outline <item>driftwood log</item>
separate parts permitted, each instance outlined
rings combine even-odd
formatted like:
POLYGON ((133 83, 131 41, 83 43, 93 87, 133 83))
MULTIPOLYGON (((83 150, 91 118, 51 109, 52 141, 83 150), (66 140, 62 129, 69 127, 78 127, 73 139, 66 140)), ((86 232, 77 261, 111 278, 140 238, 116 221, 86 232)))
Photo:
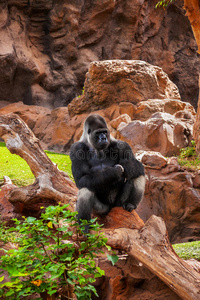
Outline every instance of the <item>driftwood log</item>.
POLYGON ((16 187, 12 189, 9 195, 9 201, 13 204, 18 203, 22 203, 25 205, 31 205, 38 202, 46 202, 50 204, 59 202, 72 204, 74 199, 75 202, 77 190, 74 183, 69 178, 67 174, 59 170, 55 164, 50 160, 41 147, 39 141, 23 120, 14 114, 9 114, 7 115, 0 116, 0 136, 5 142, 7 147, 12 154, 17 154, 27 162, 35 178, 35 182, 31 185, 24 187, 16 187))
MULTIPOLYGON (((98 220, 104 224, 103 230, 108 239, 108 243, 112 248, 124 250, 139 261, 155 274, 174 291, 177 295, 186 300, 196 300, 200 299, 200 273, 195 270, 191 265, 177 256, 172 247, 169 241, 165 223, 160 217, 153 216, 144 224, 135 211, 130 213, 120 208, 115 208, 105 217, 98 220)), ((36 203, 43 203, 50 204, 59 202, 64 203, 69 203, 72 210, 76 198, 77 190, 74 184, 64 172, 59 171, 43 151, 38 140, 24 122, 15 114, 0 116, 0 136, 6 143, 7 148, 13 153, 20 155, 29 165, 35 177, 35 181, 32 185, 25 187, 19 187, 12 185, 9 179, 5 177, 5 183, 0 194, 0 206, 4 207, 7 201, 14 209, 15 213, 20 214, 26 206, 30 207, 36 203), (23 208, 19 205, 23 205, 23 208)))

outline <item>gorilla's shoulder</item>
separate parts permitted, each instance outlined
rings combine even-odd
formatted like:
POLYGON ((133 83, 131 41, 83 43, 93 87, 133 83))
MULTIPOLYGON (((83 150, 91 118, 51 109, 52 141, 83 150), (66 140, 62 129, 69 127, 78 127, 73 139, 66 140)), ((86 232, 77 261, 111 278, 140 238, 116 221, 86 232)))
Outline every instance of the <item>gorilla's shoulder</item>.
POLYGON ((81 141, 74 143, 71 147, 70 151, 72 152, 81 151, 79 150, 83 151, 87 151, 89 150, 89 146, 84 142, 79 142, 81 141))
POLYGON ((120 140, 115 139, 117 140, 112 140, 110 143, 110 147, 115 148, 117 148, 119 150, 131 150, 131 148, 130 146, 127 142, 120 140))

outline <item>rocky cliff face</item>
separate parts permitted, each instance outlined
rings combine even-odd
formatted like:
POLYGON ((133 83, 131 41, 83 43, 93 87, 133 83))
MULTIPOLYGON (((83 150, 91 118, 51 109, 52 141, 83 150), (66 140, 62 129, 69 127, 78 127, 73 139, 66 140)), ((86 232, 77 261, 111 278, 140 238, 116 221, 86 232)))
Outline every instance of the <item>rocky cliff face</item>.
POLYGON ((16 102, 22 101, 26 104, 45 106, 51 108, 67 105, 73 98, 81 93, 88 67, 90 62, 111 59, 140 59, 163 68, 170 78, 179 88, 182 100, 190 102, 196 107, 197 100, 199 64, 196 51, 197 47, 188 21, 182 8, 183 1, 179 0, 169 6, 166 10, 154 8, 158 0, 72 0, 60 0, 56 1, 50 0, 1 0, 0 5, 0 101, 16 102))

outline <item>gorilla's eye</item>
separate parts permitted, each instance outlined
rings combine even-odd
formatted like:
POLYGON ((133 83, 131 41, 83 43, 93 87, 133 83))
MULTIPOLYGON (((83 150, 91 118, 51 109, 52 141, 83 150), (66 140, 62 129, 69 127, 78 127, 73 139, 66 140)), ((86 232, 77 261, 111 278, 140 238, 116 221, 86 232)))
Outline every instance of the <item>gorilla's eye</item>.
POLYGON ((92 133, 91 132, 91 129, 88 129, 88 134, 92 133))

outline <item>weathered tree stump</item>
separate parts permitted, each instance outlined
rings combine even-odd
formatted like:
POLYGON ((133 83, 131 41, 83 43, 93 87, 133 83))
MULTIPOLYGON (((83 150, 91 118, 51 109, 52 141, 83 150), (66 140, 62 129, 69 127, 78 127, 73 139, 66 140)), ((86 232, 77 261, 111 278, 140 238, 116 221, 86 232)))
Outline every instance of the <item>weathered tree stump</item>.
MULTIPOLYGON (((138 260, 154 273, 183 299, 188 300, 196 300, 200 299, 200 273, 195 270, 191 265, 178 257, 174 251, 169 241, 164 221, 160 217, 153 216, 144 224, 135 211, 130 213, 121 208, 115 208, 106 216, 98 220, 104 224, 104 231, 108 240, 108 244, 114 248, 123 250, 138 260)), ((7 203, 9 210, 20 216, 23 212, 24 208, 28 206, 31 207, 37 203, 45 203, 48 205, 59 202, 63 203, 69 203, 72 210, 77 191, 75 185, 64 172, 59 171, 43 151, 38 140, 24 122, 16 115, 11 114, 0 116, 0 137, 4 139, 6 145, 10 152, 20 155, 29 165, 35 177, 35 183, 26 187, 18 187, 12 184, 8 178, 5 178, 5 183, 0 193, 0 207, 3 214, 7 203)))

